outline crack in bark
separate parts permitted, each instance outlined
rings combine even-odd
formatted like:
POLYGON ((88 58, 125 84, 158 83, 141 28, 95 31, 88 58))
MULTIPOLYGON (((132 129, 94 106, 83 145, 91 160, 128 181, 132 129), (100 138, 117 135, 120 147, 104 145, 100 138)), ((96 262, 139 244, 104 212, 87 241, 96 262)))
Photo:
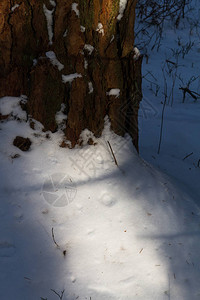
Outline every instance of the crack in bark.
POLYGON ((8 14, 8 18, 7 20, 10 30, 11 36, 11 40, 10 55, 10 64, 12 64, 13 60, 13 47, 14 43, 13 39, 14 41, 13 25, 11 23, 11 18, 13 13, 12 8, 13 7, 12 0, 9 1, 10 5, 10 9, 8 14))
POLYGON ((118 56, 121 57, 122 55, 122 48, 121 43, 122 45, 121 41, 120 32, 120 22, 117 22, 116 25, 116 34, 117 44, 118 56))
POLYGON ((30 2, 30 0, 27 0, 27 4, 30 9, 31 15, 31 26, 33 33, 34 37, 36 37, 36 31, 33 24, 34 12, 33 8, 30 2))
POLYGON ((55 19, 57 7, 57 3, 56 0, 54 0, 56 4, 54 8, 53 7, 52 18, 52 30, 53 36, 52 45, 54 43, 55 39, 55 19))

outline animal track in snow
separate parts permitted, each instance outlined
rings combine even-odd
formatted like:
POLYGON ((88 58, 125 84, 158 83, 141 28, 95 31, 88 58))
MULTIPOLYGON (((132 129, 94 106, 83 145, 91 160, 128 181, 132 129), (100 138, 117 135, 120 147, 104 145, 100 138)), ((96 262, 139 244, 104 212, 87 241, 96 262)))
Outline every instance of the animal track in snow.
POLYGON ((106 206, 110 207, 116 204, 117 201, 112 196, 107 193, 104 193, 99 200, 100 202, 106 206))

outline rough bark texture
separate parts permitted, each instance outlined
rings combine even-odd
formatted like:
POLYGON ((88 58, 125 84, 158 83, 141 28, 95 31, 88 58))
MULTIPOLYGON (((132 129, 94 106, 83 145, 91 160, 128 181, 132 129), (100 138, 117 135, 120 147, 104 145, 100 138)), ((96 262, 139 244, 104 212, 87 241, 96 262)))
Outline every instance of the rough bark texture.
POLYGON ((120 21, 117 18, 119 11, 119 0, 76 0, 79 12, 74 9, 74 0, 63 0, 51 1, 45 0, 41 1, 35 0, 1 0, 0 5, 0 97, 7 95, 14 96, 25 94, 29 96, 28 107, 28 113, 34 118, 43 123, 46 130, 56 131, 55 113, 60 110, 61 103, 65 103, 68 117, 65 131, 66 138, 70 140, 73 146, 78 142, 81 131, 86 128, 92 131, 96 136, 100 136, 104 126, 104 119, 107 114, 110 118, 112 129, 118 134, 123 135, 127 132, 131 135, 134 145, 138 148, 138 130, 137 119, 139 104, 141 97, 141 58, 135 60, 133 51, 134 41, 134 25, 136 0, 128 0, 124 15, 120 21), (58 60, 65 66, 60 72, 46 56, 46 51, 54 51, 58 60), (49 34, 45 13, 52 11, 53 31, 53 39, 49 34), (76 73, 82 75, 70 82, 63 83, 61 76, 76 73), (113 89, 120 89, 120 96, 117 98, 108 92, 113 89))

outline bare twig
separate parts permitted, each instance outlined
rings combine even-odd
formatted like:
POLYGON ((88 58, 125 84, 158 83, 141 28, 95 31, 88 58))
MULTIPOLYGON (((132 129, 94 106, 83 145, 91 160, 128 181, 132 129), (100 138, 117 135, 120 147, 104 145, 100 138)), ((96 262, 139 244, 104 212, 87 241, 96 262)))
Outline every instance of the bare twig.
POLYGON ((186 155, 183 159, 183 161, 189 157, 189 156, 193 155, 193 152, 189 153, 191 154, 186 155))
POLYGON ((118 164, 115 156, 110 143, 111 142, 107 141, 108 144, 114 159, 116 165, 118 166, 118 164))
POLYGON ((54 230, 52 226, 52 237, 53 241, 58 248, 60 248, 60 247, 55 240, 54 231, 54 230))
POLYGON ((197 165, 198 168, 200 168, 200 160, 199 158, 197 165))
POLYGON ((175 66, 178 65, 176 63, 167 59, 166 62, 171 64, 175 66))
POLYGON ((163 105, 161 120, 161 124, 160 135, 158 149, 157 153, 158 153, 159 155, 161 146, 162 138, 163 126, 164 120, 164 116, 165 108, 167 100, 167 83, 164 71, 164 66, 162 69, 163 73, 164 83, 164 97, 165 97, 163 105))
POLYGON ((24 277, 25 280, 31 281, 31 279, 27 277, 24 277))
POLYGON ((66 256, 67 252, 67 251, 65 248, 63 251, 62 247, 59 246, 55 239, 53 226, 52 228, 52 238, 54 243, 59 250, 61 250, 63 255, 66 256))
POLYGON ((185 100, 186 93, 190 94, 190 95, 195 101, 198 99, 198 95, 200 98, 200 94, 197 93, 193 91, 192 92, 189 88, 185 87, 186 88, 182 87, 178 88, 183 91, 183 104, 185 100))
POLYGON ((61 294, 60 294, 54 290, 52 288, 51 291, 55 293, 59 298, 61 300, 63 299, 63 297, 65 290, 61 291, 61 294))
POLYGON ((192 0, 179 0, 181 1, 173 0, 138 0, 136 10, 138 22, 138 28, 136 28, 136 38, 138 41, 138 47, 142 50, 149 48, 150 43, 154 40, 152 48, 157 48, 158 51, 161 44, 164 24, 166 20, 173 20, 174 25, 177 29, 181 19, 185 17, 185 11, 187 6, 192 0), (151 30, 153 26, 154 30, 151 30))

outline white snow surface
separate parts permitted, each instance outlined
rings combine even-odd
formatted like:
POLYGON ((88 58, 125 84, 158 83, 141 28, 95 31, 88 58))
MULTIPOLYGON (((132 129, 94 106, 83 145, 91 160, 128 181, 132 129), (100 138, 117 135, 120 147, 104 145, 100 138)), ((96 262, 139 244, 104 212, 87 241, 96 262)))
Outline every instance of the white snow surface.
POLYGON ((15 118, 18 118, 22 120, 26 120, 27 116, 25 111, 22 111, 21 106, 20 108, 20 103, 21 101, 25 102, 28 100, 22 96, 23 97, 6 97, 0 98, 0 114, 3 115, 11 115, 15 118))
MULTIPOLYGON (((59 293, 65 290, 63 299, 148 299, 174 299, 198 299, 200 294, 199 282, 200 220, 200 210, 189 195, 170 182, 169 178, 153 168, 139 157, 133 147, 129 137, 122 138, 112 133, 108 119, 105 119, 105 128, 101 138, 95 139, 93 134, 86 129, 82 134, 82 138, 85 142, 92 137, 96 145, 71 150, 58 147, 64 136, 60 133, 48 133, 50 138, 46 139, 46 133, 38 129, 32 130, 27 123, 13 119, 0 124, 0 149, 1 171, 0 192, 1 196, 0 207, 0 225, 1 229, 0 246, 1 282, 0 299, 57 299, 52 289, 59 293), (16 135, 28 137, 32 140, 31 150, 23 152, 11 144, 16 135), (115 165, 113 157, 106 142, 109 141, 115 154, 119 167, 115 165), (20 157, 14 158, 17 153, 20 157)), ((12 103, 14 98, 7 98, 7 103, 12 103)))
MULTIPOLYGON (((63 291, 63 300, 85 299, 92 300, 168 300, 196 300, 200 298, 200 188, 199 184, 200 170, 198 163, 200 156, 200 127, 199 123, 200 103, 188 95, 182 104, 182 93, 179 87, 183 83, 176 79, 174 90, 174 102, 166 105, 164 114, 163 135, 159 156, 157 153, 164 96, 164 84, 162 68, 167 59, 174 62, 174 58, 170 49, 178 47, 177 37, 194 38, 195 44, 185 59, 179 58, 178 72, 186 83, 191 77, 199 75, 200 48, 195 29, 192 35, 186 18, 182 26, 175 31, 170 24, 165 24, 165 33, 159 51, 149 49, 149 58, 143 61, 143 97, 139 113, 140 141, 140 157, 136 152, 128 135, 123 138, 116 135, 111 131, 109 120, 105 117, 105 127, 101 138, 95 138, 94 134, 87 129, 82 132, 81 137, 84 146, 71 149, 59 147, 64 138, 61 130, 55 133, 42 131, 43 127, 39 122, 35 122, 35 130, 31 129, 20 106, 20 101, 27 101, 25 95, 17 98, 5 97, 0 99, 0 115, 10 115, 8 119, 0 122, 0 274, 0 299, 19 300, 25 299, 32 300, 42 299, 57 300, 63 291), (30 150, 24 153, 12 144, 16 136, 29 137, 32 142, 30 150), (107 142, 109 141, 117 161, 117 167, 107 142), (91 147, 87 144, 92 138, 95 143, 91 147)), ((64 103, 56 116, 59 129, 63 128, 67 116, 63 114, 66 108, 64 103)), ((77 73, 63 76, 63 82, 70 82, 81 75, 77 73)), ((165 73, 168 88, 167 92, 170 96, 172 85, 172 78, 165 73)), ((198 79, 189 86, 192 90, 200 92, 198 79)), ((194 0, 198 9, 200 3, 194 0)), ((195 21, 195 15, 193 11, 191 16, 195 21)))
MULTIPOLYGON (((199 17, 200 1, 193 0, 190 5, 186 8, 187 16, 185 19, 181 19, 179 27, 175 31, 172 21, 164 22, 163 35, 159 49, 155 46, 156 26, 149 32, 149 36, 154 35, 150 43, 146 49, 141 50, 139 45, 144 37, 140 35, 136 39, 136 45, 145 56, 143 60, 142 74, 143 76, 143 99, 140 106, 139 119, 140 141, 140 153, 142 157, 155 167, 171 176, 182 189, 187 189, 192 194, 195 201, 199 206, 200 192, 200 167, 199 163, 200 155, 200 124, 199 120, 200 112, 200 102, 198 96, 196 102, 187 92, 184 104, 183 101, 183 93, 180 87, 186 87, 189 81, 196 79, 190 84, 189 89, 200 94, 200 68, 199 63, 200 59, 199 46, 199 27, 195 28, 193 24, 197 24, 199 17), (167 99, 164 114, 162 140, 159 155, 158 151, 163 105, 165 98, 165 81, 164 77, 166 78, 167 92, 167 99), (183 59, 184 53, 187 47, 191 42, 193 45, 183 59)), ((136 30, 139 30, 140 24, 136 23, 136 30)))

